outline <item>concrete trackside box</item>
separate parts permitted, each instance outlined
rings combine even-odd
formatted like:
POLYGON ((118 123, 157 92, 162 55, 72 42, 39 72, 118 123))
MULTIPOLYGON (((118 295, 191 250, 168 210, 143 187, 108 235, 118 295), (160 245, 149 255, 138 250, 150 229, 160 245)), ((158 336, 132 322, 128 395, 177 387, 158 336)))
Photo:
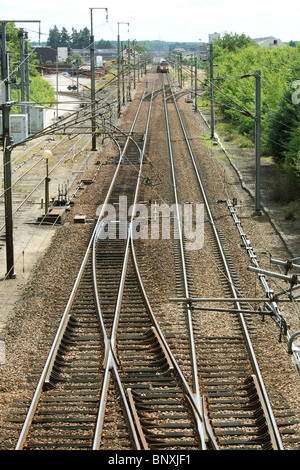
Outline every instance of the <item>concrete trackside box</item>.
MULTIPOLYGON (((13 143, 17 143, 28 137, 28 118, 27 114, 11 114, 10 117, 10 131, 13 143)), ((2 125, 2 115, 0 115, 0 129, 1 137, 3 132, 2 125)))
POLYGON ((45 107, 41 106, 32 106, 30 109, 30 132, 34 134, 44 129, 45 128, 46 120, 46 114, 45 107))

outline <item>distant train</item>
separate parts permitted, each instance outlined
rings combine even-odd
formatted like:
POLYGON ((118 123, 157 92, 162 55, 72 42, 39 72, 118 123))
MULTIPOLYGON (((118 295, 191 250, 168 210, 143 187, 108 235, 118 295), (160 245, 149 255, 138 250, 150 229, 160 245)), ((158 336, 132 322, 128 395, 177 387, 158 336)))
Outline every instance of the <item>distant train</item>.
POLYGON ((163 59, 159 62, 161 63, 157 66, 157 72, 161 73, 165 73, 169 72, 169 65, 167 61, 163 59))

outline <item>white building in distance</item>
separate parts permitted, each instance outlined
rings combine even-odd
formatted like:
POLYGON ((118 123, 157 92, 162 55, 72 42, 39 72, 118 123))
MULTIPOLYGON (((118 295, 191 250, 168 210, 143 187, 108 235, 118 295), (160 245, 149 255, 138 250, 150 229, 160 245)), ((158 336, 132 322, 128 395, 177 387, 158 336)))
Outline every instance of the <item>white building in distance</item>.
POLYGON ((257 38, 256 38, 252 40, 262 48, 264 47, 271 48, 283 47, 287 47, 287 43, 283 42, 279 39, 276 38, 272 36, 271 37, 257 38))
POLYGON ((220 39, 221 36, 220 33, 214 32, 216 33, 210 34, 209 35, 209 43, 211 43, 216 40, 220 39))

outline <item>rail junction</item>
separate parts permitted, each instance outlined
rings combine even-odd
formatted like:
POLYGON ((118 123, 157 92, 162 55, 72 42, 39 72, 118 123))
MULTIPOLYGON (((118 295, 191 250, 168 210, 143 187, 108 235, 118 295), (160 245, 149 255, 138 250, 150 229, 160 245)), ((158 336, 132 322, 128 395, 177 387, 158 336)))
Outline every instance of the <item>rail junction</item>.
MULTIPOLYGON (((115 125, 102 110, 98 115, 98 141, 106 142, 112 154, 104 165, 97 165, 86 191, 94 191, 101 184, 96 217, 91 220, 86 246, 79 254, 81 258, 64 310, 56 313, 57 328, 48 331, 45 346, 48 351, 39 372, 34 372, 35 387, 24 418, 16 421, 13 436, 8 439, 16 450, 134 450, 167 451, 228 450, 279 450, 298 448, 300 434, 284 400, 276 407, 263 378, 269 373, 263 361, 263 373, 256 352, 264 326, 262 319, 267 318, 287 342, 290 337, 279 308, 280 300, 269 287, 230 198, 216 204, 205 180, 206 168, 202 168, 200 155, 191 126, 186 124, 187 108, 181 105, 185 98, 178 98, 170 74, 159 74, 153 69, 146 76, 130 105, 133 115, 115 125), (233 238, 243 240, 246 255, 237 254, 233 238), (247 267, 252 262, 261 286, 254 281, 255 293, 250 283, 254 276, 247 267), (164 223, 169 224, 170 236, 161 237, 164 223)), ((63 134, 76 131, 80 137, 89 127, 88 113, 59 125, 63 134)))

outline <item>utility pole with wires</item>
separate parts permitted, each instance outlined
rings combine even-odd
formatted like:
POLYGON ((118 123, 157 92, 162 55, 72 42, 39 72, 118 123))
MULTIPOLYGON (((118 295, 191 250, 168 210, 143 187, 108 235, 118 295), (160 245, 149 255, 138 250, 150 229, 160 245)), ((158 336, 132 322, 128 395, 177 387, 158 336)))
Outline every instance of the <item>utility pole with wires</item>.
MULTIPOLYGON (((118 22, 118 27, 117 46, 117 66, 118 90, 118 118, 120 117, 121 113, 121 101, 120 82, 120 52, 120 42, 119 25, 122 24, 127 24, 128 26, 128 34, 129 32, 129 23, 127 22, 118 22)), ((122 68, 123 66, 123 50, 122 52, 122 68)), ((123 89, 124 91, 124 86, 123 89)))
MULTIPOLYGON (((25 102, 26 101, 25 86, 26 81, 25 80, 25 71, 24 50, 24 30, 21 28, 18 33, 18 35, 20 42, 20 70, 21 82, 20 86, 21 94, 21 102, 25 102)), ((21 106, 21 114, 25 114, 26 111, 24 103, 21 106)))
POLYGON ((5 212, 5 225, 6 247, 6 252, 7 270, 6 277, 11 279, 16 277, 14 270, 14 256, 13 233, 13 221, 12 198, 12 179, 11 156, 11 151, 10 146, 12 142, 10 131, 10 110, 11 104, 10 100, 9 79, 9 62, 8 53, 6 47, 6 23, 2 21, 1 26, 1 91, 2 113, 2 134, 3 156, 4 186, 5 212))
POLYGON ((261 128, 261 71, 257 70, 253 73, 247 73, 241 76, 241 79, 249 77, 255 77, 255 116, 252 116, 249 112, 248 114, 255 122, 255 208, 254 215, 262 216, 261 207, 261 199, 260 195, 261 185, 261 128))
POLYGON ((96 128, 95 107, 95 48, 93 30, 93 10, 98 9, 96 10, 102 9, 106 10, 106 21, 108 21, 108 9, 99 7, 100 8, 90 8, 91 25, 90 48, 90 58, 91 80, 91 110, 92 132, 92 151, 96 150, 96 128))
MULTIPOLYGON (((1 59, 1 97, 2 119, 2 134, 3 156, 4 188, 5 216, 6 257, 6 265, 7 269, 6 278, 14 279, 16 276, 14 269, 14 253, 13 230, 12 188, 12 176, 11 153, 11 147, 12 141, 10 129, 10 109, 13 103, 10 101, 9 56, 6 45, 7 36, 6 25, 9 23, 39 23, 39 43, 40 41, 40 21, 32 20, 6 20, 0 22, 1 31, 0 29, 1 59)), ((27 99, 29 102, 29 64, 28 41, 28 34, 25 32, 25 82, 27 93, 27 99)), ((20 102, 22 106, 26 104, 29 110, 29 103, 20 102)), ((28 117, 28 122, 31 120, 28 117)))
POLYGON ((197 67, 198 65, 197 56, 195 56, 195 106, 194 106, 196 114, 198 110, 197 101, 197 92, 198 94, 197 87, 197 67))
POLYGON ((191 54, 191 64, 190 68, 191 78, 191 100, 193 100, 193 54, 191 54))
POLYGON ((122 99, 123 107, 125 104, 125 82, 124 65, 124 56, 125 50, 123 46, 123 42, 121 40, 121 48, 122 54, 121 61, 122 79, 122 99))
POLYGON ((210 95, 211 105, 211 139, 215 138, 214 137, 215 131, 215 126, 214 107, 214 86, 213 79, 214 81, 213 74, 213 45, 211 42, 209 45, 209 53, 210 73, 210 91, 211 97, 210 95))
POLYGON ((256 173, 255 198, 255 215, 261 215, 260 190, 261 183, 260 178, 261 180, 260 161, 260 150, 261 128, 261 74, 260 70, 256 70, 254 75, 255 77, 255 151, 256 173))
POLYGON ((30 116, 31 109, 30 108, 30 84, 29 63, 29 51, 28 38, 28 34, 29 33, 25 32, 25 71, 26 91, 26 100, 28 103, 27 109, 28 119, 28 131, 29 135, 31 133, 30 116))
POLYGON ((128 101, 131 101, 131 85, 130 81, 131 69, 131 65, 130 48, 130 41, 128 37, 128 101))
POLYGON ((182 67, 183 69, 182 62, 182 54, 180 51, 179 56, 179 78, 180 76, 179 87, 182 88, 183 86, 183 76, 182 67))

